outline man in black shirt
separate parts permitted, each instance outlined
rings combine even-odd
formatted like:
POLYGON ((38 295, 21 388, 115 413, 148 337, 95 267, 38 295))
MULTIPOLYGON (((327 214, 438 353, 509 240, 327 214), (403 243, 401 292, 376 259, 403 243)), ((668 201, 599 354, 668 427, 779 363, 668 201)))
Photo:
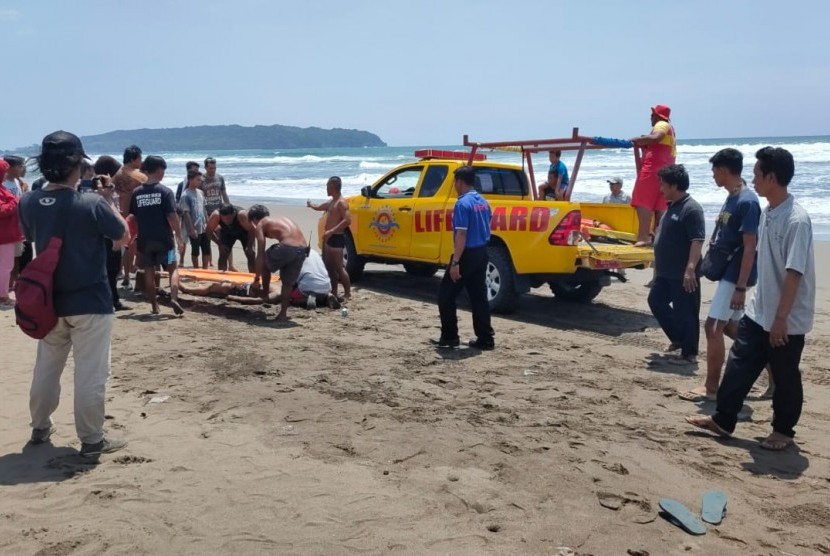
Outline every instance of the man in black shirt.
POLYGON ((177 245, 180 250, 182 243, 180 221, 176 211, 175 197, 172 191, 160 183, 164 176, 166 164, 163 158, 156 156, 148 156, 142 164, 141 170, 148 178, 146 183, 134 190, 128 211, 137 223, 137 249, 140 256, 140 264, 144 271, 145 282, 144 293, 150 303, 153 315, 159 313, 155 282, 155 267, 160 266, 169 273, 172 306, 177 316, 184 313, 178 301, 177 245))
POLYGON ((684 166, 673 164, 659 170, 661 192, 668 202, 668 207, 660 223, 654 245, 655 274, 648 301, 651 310, 670 342, 667 351, 681 350, 680 362, 694 363, 697 359, 700 328, 699 318, 700 302, 700 292, 698 270, 705 233, 704 217, 702 207, 688 194, 689 178, 684 166))

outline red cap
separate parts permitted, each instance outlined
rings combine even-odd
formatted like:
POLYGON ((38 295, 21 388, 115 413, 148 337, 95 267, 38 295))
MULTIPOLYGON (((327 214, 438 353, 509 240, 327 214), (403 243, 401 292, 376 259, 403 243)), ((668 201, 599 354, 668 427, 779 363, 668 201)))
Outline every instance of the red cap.
POLYGON ((668 121, 670 120, 671 108, 665 105, 657 105, 651 108, 652 114, 655 114, 662 119, 668 121))

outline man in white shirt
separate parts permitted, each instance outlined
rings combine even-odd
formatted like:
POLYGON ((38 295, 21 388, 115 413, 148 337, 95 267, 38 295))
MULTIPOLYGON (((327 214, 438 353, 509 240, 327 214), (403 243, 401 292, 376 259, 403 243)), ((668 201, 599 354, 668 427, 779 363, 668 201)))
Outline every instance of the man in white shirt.
POLYGON ((803 387, 799 366, 806 335, 812 328, 815 310, 815 273, 812 229, 809 215, 787 190, 794 173, 794 162, 791 154, 783 148, 764 147, 757 152, 753 183, 758 194, 768 200, 769 205, 761 215, 758 249, 758 283, 739 325, 737 336, 731 350, 724 379, 717 393, 717 411, 712 417, 698 415, 686 417, 688 423, 726 437, 731 436, 744 400, 761 371, 768 363, 776 386, 773 399, 772 433, 759 445, 764 449, 780 451, 793 444, 794 429, 800 417, 803 403, 803 387))

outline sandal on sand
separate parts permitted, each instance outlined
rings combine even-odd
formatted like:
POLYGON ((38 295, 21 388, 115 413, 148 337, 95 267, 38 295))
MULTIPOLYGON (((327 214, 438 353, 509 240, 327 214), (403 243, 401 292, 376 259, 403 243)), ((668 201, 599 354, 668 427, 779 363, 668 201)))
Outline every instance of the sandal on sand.
POLYGON ((659 506, 668 517, 669 522, 683 529, 691 534, 698 535, 702 535, 706 533, 706 528, 683 504, 675 500, 665 498, 659 500, 659 506))
POLYGON ((726 514, 727 498, 723 492, 714 490, 704 493, 701 504, 701 519, 705 522, 716 525, 721 523, 726 514))
POLYGON ((759 443, 759 446, 765 450, 774 451, 782 451, 795 443, 792 438, 785 437, 779 434, 774 433, 759 443))
POLYGON ((695 403, 702 402, 711 402, 716 401, 716 395, 711 395, 690 390, 685 392, 679 392, 678 397, 683 400, 695 403))
POLYGON ((731 438, 732 434, 723 429, 709 416, 694 415, 685 417, 686 422, 696 427, 706 430, 724 438, 731 438))

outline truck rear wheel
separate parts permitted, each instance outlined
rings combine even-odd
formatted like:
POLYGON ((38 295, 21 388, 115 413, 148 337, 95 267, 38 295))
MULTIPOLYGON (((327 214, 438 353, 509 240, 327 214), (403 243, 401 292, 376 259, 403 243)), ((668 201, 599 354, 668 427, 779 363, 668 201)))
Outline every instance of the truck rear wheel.
POLYGON ((436 273, 439 267, 438 266, 425 263, 404 263, 403 265, 406 272, 412 276, 423 277, 431 277, 436 273))
POLYGON ((489 260, 486 272, 486 283, 488 300, 491 312, 505 314, 514 312, 517 308, 519 295, 515 289, 515 282, 514 271, 509 253, 503 246, 489 246, 488 251, 489 260))
POLYGON ((344 261, 344 265, 351 281, 355 282, 359 281, 363 274, 366 262, 365 258, 357 254, 356 247, 351 233, 347 232, 345 234, 345 247, 343 251, 344 261))
POLYGON ((592 301, 601 291, 603 287, 598 280, 591 280, 579 282, 572 282, 565 279, 555 280, 550 282, 551 289, 557 299, 570 302, 581 302, 586 303, 592 301))

